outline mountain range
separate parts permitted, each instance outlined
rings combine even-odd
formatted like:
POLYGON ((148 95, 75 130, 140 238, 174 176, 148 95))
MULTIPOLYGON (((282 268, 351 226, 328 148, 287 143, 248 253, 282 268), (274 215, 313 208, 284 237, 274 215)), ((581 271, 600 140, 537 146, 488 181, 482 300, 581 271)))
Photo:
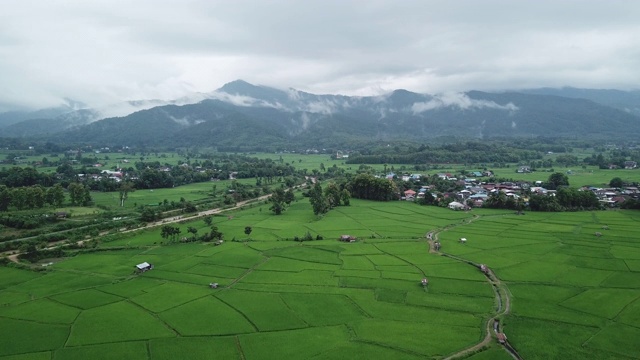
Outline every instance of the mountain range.
POLYGON ((398 90, 379 96, 318 95, 291 89, 285 90, 251 84, 241 80, 226 84, 214 92, 171 101, 138 101, 116 106, 123 116, 103 118, 107 110, 71 107, 44 110, 30 114, 0 113, 0 137, 26 137, 58 142, 90 143, 95 145, 172 147, 198 145, 230 150, 259 150, 290 146, 325 147, 356 141, 386 140, 406 140, 424 142, 436 137, 450 136, 468 138, 549 136, 553 137, 636 138, 640 133, 640 92, 634 91, 577 89, 573 88, 488 92, 475 91, 431 95, 398 90))

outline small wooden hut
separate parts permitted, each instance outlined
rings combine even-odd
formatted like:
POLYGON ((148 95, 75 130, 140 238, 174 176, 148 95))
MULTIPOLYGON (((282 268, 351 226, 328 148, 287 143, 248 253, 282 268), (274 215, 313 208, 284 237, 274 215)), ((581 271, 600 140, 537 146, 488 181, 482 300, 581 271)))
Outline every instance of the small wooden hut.
POLYGON ((341 235, 339 239, 340 241, 345 242, 354 242, 356 241, 356 237, 349 235, 341 235))
POLYGON ((480 269, 483 273, 488 274, 489 270, 489 268, 484 264, 480 264, 479 269, 480 267, 480 269))

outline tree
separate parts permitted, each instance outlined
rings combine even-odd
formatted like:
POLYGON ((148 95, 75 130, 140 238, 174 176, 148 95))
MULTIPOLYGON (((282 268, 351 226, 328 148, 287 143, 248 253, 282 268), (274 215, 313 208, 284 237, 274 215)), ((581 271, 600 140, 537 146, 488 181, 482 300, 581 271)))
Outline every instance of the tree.
POLYGON ((611 180, 609 184, 610 187, 619 188, 623 187, 624 186, 624 182, 620 177, 616 177, 612 179, 611 180))
POLYGON ((119 191, 120 207, 124 207, 125 200, 129 199, 128 198, 128 193, 131 192, 135 191, 133 184, 129 182, 125 182, 120 186, 119 191))
POLYGON ((272 205, 269 209, 276 215, 281 215, 284 210, 285 193, 283 189, 279 186, 273 193, 270 199, 272 205))
POLYGON ((89 188, 79 183, 71 183, 68 187, 70 198, 72 205, 79 205, 86 206, 90 204, 92 200, 90 193, 89 188))
POLYGON ((161 229, 161 237, 164 239, 169 239, 173 234, 173 226, 169 225, 163 225, 161 229))
POLYGON ((46 202, 50 204, 55 207, 61 207, 64 202, 64 190, 60 184, 55 184, 54 186, 47 189, 46 194, 46 202))
POLYGON ((223 236, 223 233, 220 232, 217 226, 213 225, 209 234, 208 239, 211 240, 213 239, 222 240, 223 236))
POLYGON ((343 205, 345 206, 349 206, 350 204, 350 199, 351 195, 349 191, 346 188, 342 190, 341 195, 341 200, 343 205))
POLYGON ((210 216, 208 216, 204 218, 204 221, 207 226, 211 226, 212 222, 212 217, 210 216))
POLYGON ((335 183, 331 183, 325 188, 324 193, 324 195, 329 208, 330 209, 340 205, 341 201, 341 193, 339 188, 335 183))
POLYGON ((548 188, 552 190, 556 189, 559 187, 563 186, 567 186, 569 185, 569 181, 567 175, 564 174, 559 172, 555 172, 549 176, 546 186, 548 188))
POLYGON ((70 183, 67 189, 69 193, 70 199, 72 205, 78 205, 80 204, 82 200, 82 196, 84 195, 84 188, 81 184, 77 183, 70 183))
POLYGON ((4 185, 0 185, 0 211, 7 211, 10 204, 11 204, 12 198, 12 192, 8 187, 4 185))
POLYGON ((310 202, 312 206, 314 214, 317 215, 323 214, 327 212, 329 208, 327 201, 323 193, 322 188, 319 182, 316 182, 313 188, 309 191, 310 202))
POLYGON ((252 231, 252 227, 250 226, 246 226, 244 230, 244 232, 247 236, 251 236, 250 235, 252 231))
POLYGON ((198 231, 198 229, 194 227, 190 226, 189 226, 187 230, 187 232, 192 233, 193 235, 193 240, 197 239, 196 238, 196 235, 198 231))
POLYGON ((140 220, 146 222, 151 222, 155 220, 156 220, 157 216, 156 212, 151 208, 149 207, 144 207, 144 208, 141 213, 140 220))
POLYGON ((184 204, 184 210, 182 210, 186 213, 190 213, 197 212, 197 207, 191 202, 189 201, 184 204))
POLYGON ((290 205, 295 199, 295 195, 291 187, 285 192, 284 197, 284 202, 287 204, 285 205, 290 205))

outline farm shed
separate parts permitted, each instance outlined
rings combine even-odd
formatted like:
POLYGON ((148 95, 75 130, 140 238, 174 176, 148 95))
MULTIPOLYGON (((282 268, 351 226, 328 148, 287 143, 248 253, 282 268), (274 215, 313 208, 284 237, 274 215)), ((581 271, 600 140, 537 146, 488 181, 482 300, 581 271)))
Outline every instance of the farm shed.
POLYGON ((140 272, 145 272, 149 270, 153 269, 153 264, 149 264, 148 262, 144 262, 139 264, 138 264, 135 266, 137 271, 140 272))
POLYGON ((339 239, 340 241, 347 242, 354 242, 356 241, 356 237, 349 235, 341 235, 339 239))
POLYGON ((218 288, 219 284, 217 283, 211 283, 210 282, 209 287, 213 289, 218 288))
POLYGON ((459 242, 465 244, 467 240, 466 238, 461 238, 460 237, 459 242))

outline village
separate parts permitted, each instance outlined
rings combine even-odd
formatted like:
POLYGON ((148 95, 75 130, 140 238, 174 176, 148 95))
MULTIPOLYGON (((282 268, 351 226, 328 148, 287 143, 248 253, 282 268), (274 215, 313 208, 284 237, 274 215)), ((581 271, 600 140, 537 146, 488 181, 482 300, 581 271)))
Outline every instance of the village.
MULTIPOLYGON (((434 175, 440 180, 449 182, 454 191, 439 191, 436 185, 416 185, 431 177, 420 174, 404 174, 400 176, 390 173, 386 175, 387 179, 400 179, 411 187, 402 192, 400 199, 406 201, 412 201, 428 203, 445 203, 450 210, 468 210, 475 207, 483 207, 489 198, 493 195, 503 194, 508 198, 527 204, 531 195, 539 195, 553 197, 557 195, 558 190, 545 188, 545 182, 540 180, 532 182, 526 181, 513 181, 491 182, 495 179, 491 171, 473 171, 460 178, 450 173, 438 173, 434 175), (425 200, 426 195, 433 197, 433 201, 425 200)), ((640 199, 640 191, 637 186, 609 187, 581 186, 578 191, 591 191, 597 198, 600 204, 605 207, 618 207, 627 200, 632 199, 636 200, 640 199)), ((520 173, 529 172, 528 167, 521 167, 516 171, 520 173)))

